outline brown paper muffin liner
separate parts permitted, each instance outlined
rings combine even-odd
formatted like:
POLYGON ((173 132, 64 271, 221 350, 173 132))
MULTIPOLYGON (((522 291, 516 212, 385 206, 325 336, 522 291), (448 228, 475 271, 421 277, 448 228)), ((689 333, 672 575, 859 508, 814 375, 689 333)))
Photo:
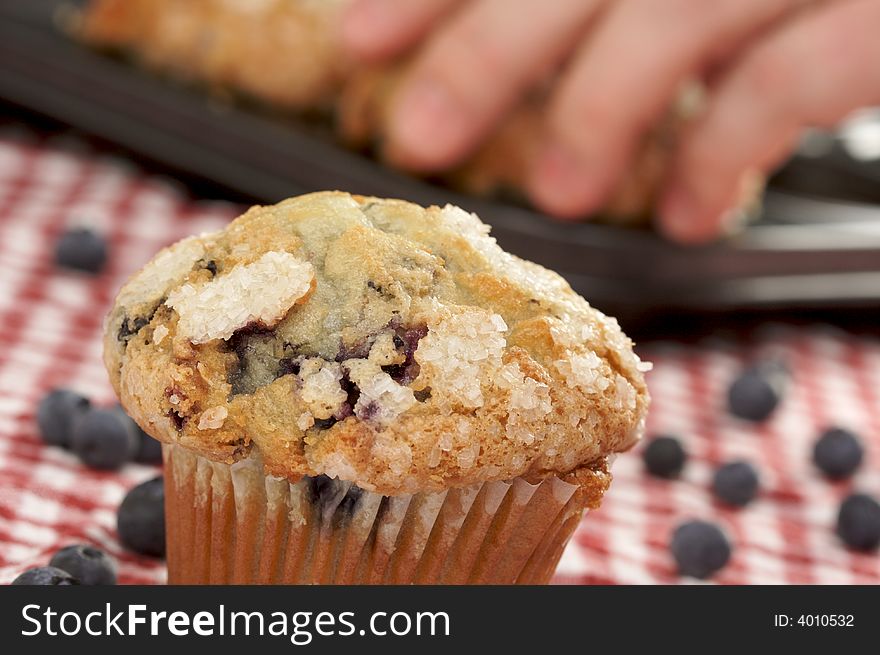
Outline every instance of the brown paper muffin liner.
POLYGON ((595 491, 554 477, 532 485, 520 477, 508 482, 496 481, 442 492, 395 496, 383 496, 325 476, 303 478, 295 483, 265 475, 259 463, 251 459, 231 465, 210 461, 179 446, 164 445, 168 580, 172 584, 547 584, 588 503, 595 500, 595 491))

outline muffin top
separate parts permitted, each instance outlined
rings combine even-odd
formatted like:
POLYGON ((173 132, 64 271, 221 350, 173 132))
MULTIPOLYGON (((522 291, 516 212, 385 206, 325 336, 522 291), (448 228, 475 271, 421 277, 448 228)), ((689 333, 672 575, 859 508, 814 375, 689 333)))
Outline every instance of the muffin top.
POLYGON ((164 442, 178 444, 211 459, 230 463, 250 456, 261 460, 267 473, 291 479, 326 474, 387 495, 443 489, 520 476, 532 481, 581 469, 604 470, 606 456, 630 448, 640 436, 648 400, 642 365, 615 321, 592 308, 559 275, 502 251, 478 217, 453 206, 424 208, 407 202, 329 192, 304 195, 269 207, 254 207, 220 232, 190 237, 161 252, 122 288, 106 323, 104 359, 123 406, 145 431, 164 442))

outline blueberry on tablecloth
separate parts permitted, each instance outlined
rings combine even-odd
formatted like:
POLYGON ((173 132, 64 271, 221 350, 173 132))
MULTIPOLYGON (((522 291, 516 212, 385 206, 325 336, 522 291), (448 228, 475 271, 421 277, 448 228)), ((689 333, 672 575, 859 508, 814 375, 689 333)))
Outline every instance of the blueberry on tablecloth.
POLYGON ((12 581, 11 585, 27 585, 56 586, 79 585, 80 583, 76 578, 66 571, 50 566, 29 569, 25 571, 12 581))
POLYGON ((877 500, 866 494, 857 493, 849 496, 843 501, 840 507, 837 521, 836 532, 846 545, 853 549, 866 551, 876 549, 880 544, 880 504, 877 500))
POLYGON ((139 447, 134 459, 137 462, 145 464, 162 464, 163 461, 162 456, 161 442, 153 438, 138 427, 139 435, 139 447))
POLYGON ((856 434, 848 430, 836 427, 825 430, 816 442, 813 449, 813 460, 816 466, 828 477, 835 480, 848 478, 858 469, 862 462, 865 450, 856 434))
POLYGON ((55 249, 55 262, 62 267, 96 274, 102 270, 107 260, 108 252, 106 241, 98 233, 86 228, 71 228, 63 233, 58 239, 55 249))
POLYGON ((754 422, 760 422, 766 420, 778 406, 787 385, 789 374, 787 367, 782 363, 776 360, 769 360, 754 365, 744 370, 733 382, 728 391, 728 408, 731 414, 739 418, 754 422))
POLYGON ((117 516, 117 528, 121 542, 127 547, 137 553, 159 557, 165 556, 165 530, 163 477, 159 476, 143 483, 130 490, 120 506, 117 516))
POLYGON ((642 454, 645 467, 648 473, 654 476, 669 479, 678 477, 686 463, 687 455, 679 439, 673 436, 663 435, 650 438, 642 454))
POLYGON ((134 458, 139 446, 139 438, 129 419, 115 408, 92 408, 74 422, 71 437, 71 449, 87 467, 102 470, 116 470, 134 458))
POLYGON ((698 520, 693 520, 681 524, 674 532, 670 544, 670 548, 677 565, 680 574, 703 579, 708 577, 720 570, 727 564, 731 556, 731 546, 726 536, 718 526, 709 522, 698 520))
POLYGON ((732 506, 743 507, 753 500, 757 494, 759 485, 758 473, 752 465, 744 461, 734 461, 723 465, 717 469, 713 478, 712 489, 715 496, 724 503, 732 506))
POLYGON ((37 422, 41 437, 46 444, 63 447, 69 447, 73 423, 90 408, 90 401, 82 395, 68 389, 56 388, 47 393, 41 400, 37 408, 37 422))
POLYGON ((84 544, 76 544, 61 549, 55 553, 49 562, 50 566, 67 572, 77 579, 83 585, 114 585, 116 581, 116 565, 113 559, 103 551, 90 545, 84 544))
POLYGON ((134 461, 145 464, 162 464, 162 459, 161 442, 153 438, 139 427, 137 424, 125 411, 121 405, 117 405, 118 411, 123 415, 137 435, 138 439, 138 448, 134 457, 134 461))

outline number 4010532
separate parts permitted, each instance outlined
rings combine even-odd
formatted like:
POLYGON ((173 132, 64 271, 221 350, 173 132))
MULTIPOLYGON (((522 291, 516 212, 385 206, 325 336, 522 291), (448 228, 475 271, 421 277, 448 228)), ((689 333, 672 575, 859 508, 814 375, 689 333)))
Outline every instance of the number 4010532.
POLYGON ((854 627, 854 615, 850 614, 803 614, 796 616, 792 616, 784 614, 775 614, 773 620, 774 627, 854 627))

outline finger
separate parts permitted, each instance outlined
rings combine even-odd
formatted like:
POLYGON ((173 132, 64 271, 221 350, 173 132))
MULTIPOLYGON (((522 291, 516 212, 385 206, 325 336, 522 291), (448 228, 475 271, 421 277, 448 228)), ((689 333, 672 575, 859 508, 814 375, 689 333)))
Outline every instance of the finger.
POLYGON ((575 44, 585 23, 599 4, 599 0, 556 0, 550 3, 539 0, 480 0, 463 9, 430 41, 409 72, 392 110, 389 149, 399 163, 419 169, 440 169, 454 164, 469 153, 492 128, 497 119, 530 87, 549 73, 575 44))
POLYGON ((462 0, 355 0, 343 11, 341 33, 343 46, 358 59, 369 62, 377 62, 397 55, 411 47, 435 26, 439 20, 453 10, 462 0))
POLYGON ((537 205, 553 213, 574 218, 599 208, 617 184, 647 131, 667 112, 684 80, 691 77, 728 44, 765 27, 801 1, 797 0, 623 0, 614 5, 597 27, 594 36, 584 45, 551 102, 548 120, 548 138, 542 153, 538 155, 532 177, 532 194, 537 205))
POLYGON ((728 209, 735 206, 745 174, 756 170, 766 172, 781 161, 794 144, 804 126, 832 126, 856 108, 880 102, 880 41, 877 37, 877 27, 880 23, 880 3, 876 0, 849 0, 810 9, 757 43, 719 81, 709 100, 706 112, 684 137, 672 161, 667 188, 660 206, 661 229, 671 238, 685 242, 706 240, 722 231, 728 209))

